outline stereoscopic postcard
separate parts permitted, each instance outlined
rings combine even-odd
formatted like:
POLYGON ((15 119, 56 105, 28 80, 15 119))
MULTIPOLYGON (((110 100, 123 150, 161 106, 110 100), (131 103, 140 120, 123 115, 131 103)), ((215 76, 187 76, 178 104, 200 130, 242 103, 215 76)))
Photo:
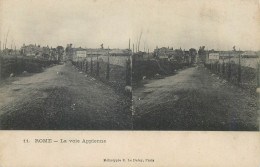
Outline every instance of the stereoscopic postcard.
POLYGON ((259 138, 260 50, 260 8, 258 0, 118 0, 0 0, 0 150, 0 166, 156 166, 217 166, 259 166, 260 146, 259 138))

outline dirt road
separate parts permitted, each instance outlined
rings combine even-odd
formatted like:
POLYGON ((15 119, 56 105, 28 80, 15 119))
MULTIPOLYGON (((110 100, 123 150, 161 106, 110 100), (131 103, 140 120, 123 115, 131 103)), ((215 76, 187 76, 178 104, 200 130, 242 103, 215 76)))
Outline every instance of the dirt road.
POLYGON ((133 94, 135 110, 134 123, 134 129, 159 130, 258 130, 258 122, 259 124, 257 109, 257 99, 256 95, 251 95, 248 91, 235 86, 212 74, 200 64, 199 66, 185 69, 180 71, 175 75, 167 77, 163 79, 155 80, 147 80, 143 87, 137 88, 133 94))
POLYGON ((80 72, 73 66, 69 63, 61 65, 57 65, 47 69, 44 72, 35 74, 24 74, 25 76, 10 78, 6 81, 1 83, 0 92, 0 117, 1 129, 103 129, 131 129, 132 124, 131 119, 131 113, 129 110, 129 100, 123 94, 117 93, 110 87, 95 79, 80 72))

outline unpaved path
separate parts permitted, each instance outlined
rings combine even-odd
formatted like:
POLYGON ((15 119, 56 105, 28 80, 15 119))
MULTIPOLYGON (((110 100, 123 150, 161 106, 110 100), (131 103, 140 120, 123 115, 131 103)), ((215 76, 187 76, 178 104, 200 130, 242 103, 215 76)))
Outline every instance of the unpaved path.
POLYGON ((135 110, 134 129, 169 130, 258 130, 259 117, 257 111, 257 99, 256 95, 251 95, 248 91, 235 86, 212 74, 200 64, 199 66, 190 68, 180 71, 175 75, 156 80, 148 80, 144 86, 133 91, 133 94, 135 110))
POLYGON ((6 83, 2 83, 0 89, 0 117, 1 129, 131 129, 131 114, 129 110, 129 101, 121 94, 117 93, 111 88, 105 85, 101 82, 80 72, 73 66, 69 63, 61 65, 57 65, 47 69, 44 72, 35 74, 31 76, 10 78, 6 83))

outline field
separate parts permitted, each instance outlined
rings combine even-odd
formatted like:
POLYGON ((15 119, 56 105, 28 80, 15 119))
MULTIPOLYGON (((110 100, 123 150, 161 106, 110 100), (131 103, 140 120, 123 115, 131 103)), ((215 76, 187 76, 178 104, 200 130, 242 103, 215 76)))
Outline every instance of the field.
POLYGON ((47 60, 42 58, 38 58, 22 56, 1 56, 0 59, 1 65, 0 70, 1 68, 1 78, 5 78, 10 76, 11 74, 16 75, 20 74, 26 71, 26 72, 33 73, 41 72, 43 69, 44 68, 51 65, 52 64, 56 64, 59 62, 55 61, 47 60))
POLYGON ((153 59, 151 60, 147 60, 141 61, 133 60, 133 69, 132 80, 134 85, 139 84, 139 82, 144 78, 142 77, 148 78, 152 78, 159 74, 161 76, 166 76, 170 75, 175 74, 176 71, 183 68, 191 66, 191 64, 185 63, 172 62, 167 60, 157 60, 153 59))

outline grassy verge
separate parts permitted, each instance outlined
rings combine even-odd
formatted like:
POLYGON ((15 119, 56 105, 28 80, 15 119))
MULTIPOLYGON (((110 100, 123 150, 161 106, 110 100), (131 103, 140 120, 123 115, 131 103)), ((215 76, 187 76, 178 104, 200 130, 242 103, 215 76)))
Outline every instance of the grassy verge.
POLYGON ((5 78, 9 77, 12 73, 14 75, 18 75, 24 72, 25 71, 30 73, 34 73, 41 72, 43 68, 51 65, 52 64, 57 64, 57 61, 42 59, 44 58, 39 58, 20 56, 1 56, 0 59, 1 64, 0 65, 1 73, 0 71, 1 76, 0 76, 1 78, 5 78))

